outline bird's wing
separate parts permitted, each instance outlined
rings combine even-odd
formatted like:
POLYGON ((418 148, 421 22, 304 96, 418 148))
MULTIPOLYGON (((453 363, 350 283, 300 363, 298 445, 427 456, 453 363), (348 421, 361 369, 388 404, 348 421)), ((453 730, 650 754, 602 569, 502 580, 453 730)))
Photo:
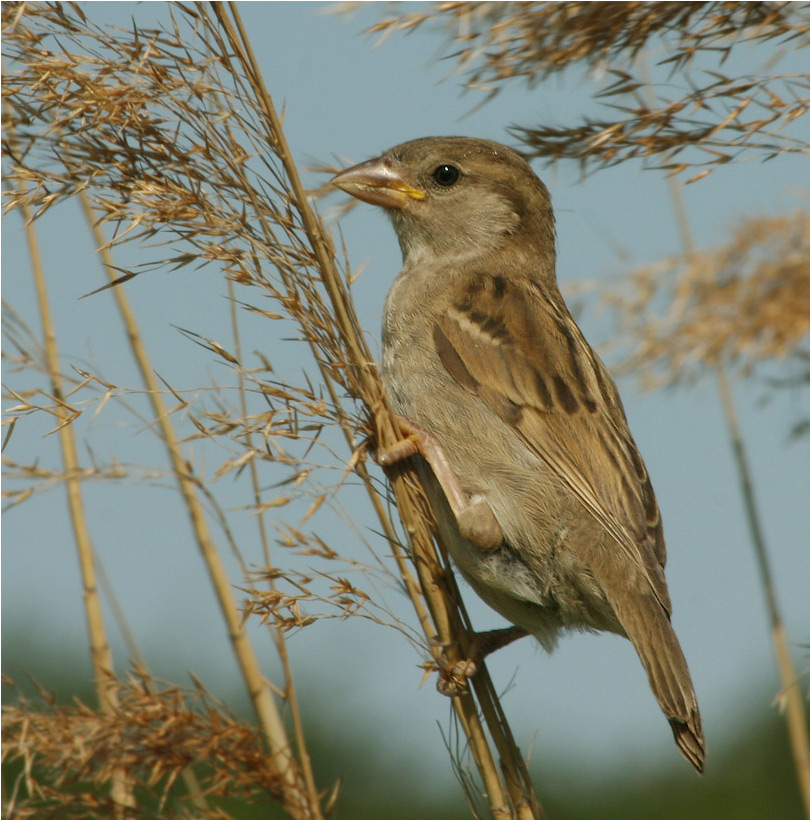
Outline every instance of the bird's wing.
POLYGON ((604 366, 586 342, 555 288, 553 295, 531 279, 483 275, 460 291, 447 309, 439 315, 434 328, 434 345, 444 366, 456 381, 479 396, 503 421, 514 428, 526 444, 615 541, 669 614, 670 605, 663 574, 665 551, 659 511, 644 463, 631 437, 618 392, 604 366))

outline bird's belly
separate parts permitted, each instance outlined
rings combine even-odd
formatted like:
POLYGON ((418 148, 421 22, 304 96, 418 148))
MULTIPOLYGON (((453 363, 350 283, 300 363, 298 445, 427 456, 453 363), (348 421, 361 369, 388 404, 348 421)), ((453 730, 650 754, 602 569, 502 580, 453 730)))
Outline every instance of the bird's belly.
POLYGON ((577 545, 584 529, 590 529, 586 511, 576 503, 552 505, 556 515, 544 518, 529 517, 520 494, 505 505, 503 490, 495 495, 479 490, 489 500, 499 521, 507 521, 505 544, 495 550, 483 550, 461 537, 441 489, 427 465, 421 464, 420 475, 434 511, 440 536, 450 553, 457 568, 482 600, 508 620, 533 634, 545 648, 552 650, 560 633, 568 629, 623 632, 605 595, 586 564, 578 554, 577 545))

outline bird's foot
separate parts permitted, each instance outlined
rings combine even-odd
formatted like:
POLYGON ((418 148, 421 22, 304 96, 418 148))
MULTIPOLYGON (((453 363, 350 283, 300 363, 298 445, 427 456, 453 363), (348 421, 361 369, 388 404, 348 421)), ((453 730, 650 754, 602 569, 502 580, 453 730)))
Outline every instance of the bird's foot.
POLYGON ((441 670, 440 675, 437 681, 437 690, 442 694, 451 697, 463 694, 468 692, 468 679, 473 677, 479 668, 479 664, 471 659, 463 659, 450 666, 446 669, 441 670))
POLYGON ((449 696, 459 695, 468 692, 468 679, 472 678, 478 671, 483 661, 487 655, 526 635, 528 631, 516 626, 475 633, 467 654, 466 658, 453 663, 447 663, 441 664, 437 688, 440 693, 449 696))

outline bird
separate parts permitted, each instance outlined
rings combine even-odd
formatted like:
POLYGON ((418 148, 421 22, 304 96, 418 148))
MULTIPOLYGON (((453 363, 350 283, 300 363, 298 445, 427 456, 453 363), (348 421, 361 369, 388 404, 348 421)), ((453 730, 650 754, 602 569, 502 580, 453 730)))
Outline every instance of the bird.
POLYGON ((404 438, 378 456, 384 467, 414 456, 442 538, 455 565, 476 593, 514 626, 480 634, 473 653, 454 672, 463 677, 474 675, 485 655, 521 635, 533 635, 548 652, 566 631, 605 631, 627 637, 634 646, 681 753, 700 774, 705 762, 705 739, 689 669, 671 621, 672 608, 664 573, 666 555, 662 521, 648 472, 631 435, 617 386, 570 314, 557 285, 555 219, 548 190, 521 153, 496 142, 463 136, 415 138, 334 176, 331 185, 363 201, 383 208, 392 222, 402 252, 403 264, 384 303, 381 378, 404 438))

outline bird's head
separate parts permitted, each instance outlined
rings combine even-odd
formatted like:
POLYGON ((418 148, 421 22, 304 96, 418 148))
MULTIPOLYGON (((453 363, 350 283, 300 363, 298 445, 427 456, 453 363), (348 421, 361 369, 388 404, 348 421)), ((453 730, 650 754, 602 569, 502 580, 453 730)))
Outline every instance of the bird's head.
POLYGON ((471 256, 480 258, 496 251, 540 255, 554 267, 554 219, 548 191, 519 152, 494 142, 463 137, 430 137, 415 140, 393 147, 379 157, 350 168, 332 179, 333 185, 364 201, 383 207, 392 219, 406 263, 417 261, 425 255, 458 263, 471 256))

